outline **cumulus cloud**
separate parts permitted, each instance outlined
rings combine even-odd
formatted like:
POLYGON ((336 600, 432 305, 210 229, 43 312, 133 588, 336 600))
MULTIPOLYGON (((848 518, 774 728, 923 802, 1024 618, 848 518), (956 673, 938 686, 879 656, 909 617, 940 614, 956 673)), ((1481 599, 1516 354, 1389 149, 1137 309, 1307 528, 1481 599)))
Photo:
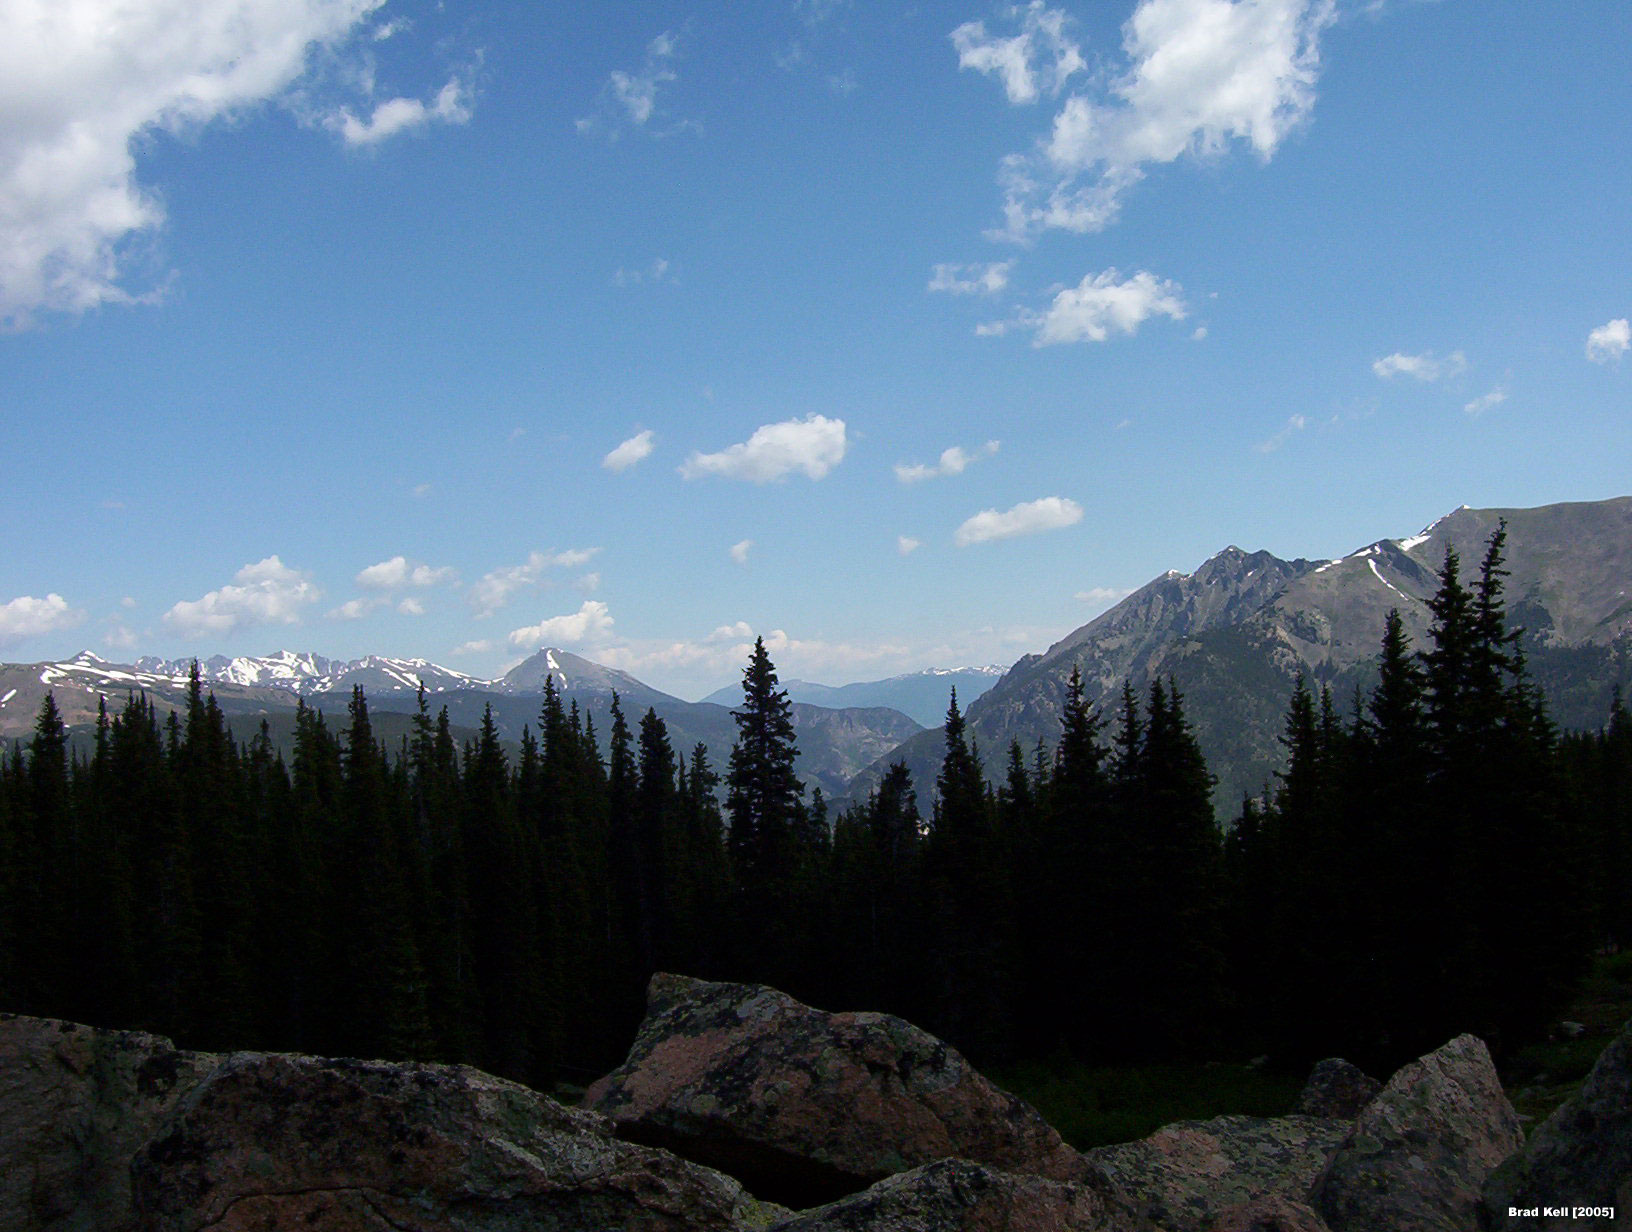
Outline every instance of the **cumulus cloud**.
POLYGON ((370 598, 354 598, 325 613, 329 619, 346 620, 357 620, 384 606, 386 600, 376 597, 370 598))
POLYGON ((750 539, 745 539, 734 544, 728 551, 733 561, 740 566, 747 566, 749 559, 749 554, 755 542, 750 539))
POLYGON ((1171 281, 1159 279, 1145 270, 1123 281, 1114 267, 1095 275, 1086 275, 1077 286, 1060 289, 1045 312, 1025 316, 1020 322, 1035 329, 1034 346, 1042 346, 1076 342, 1103 342, 1113 333, 1132 335, 1144 321, 1156 315, 1182 321, 1188 312, 1179 285, 1171 281))
POLYGON ((452 567, 434 567, 421 563, 409 561, 406 557, 399 555, 361 570, 356 576, 355 582, 364 588, 383 590, 399 589, 408 586, 425 588, 457 580, 457 573, 452 567))
MULTIPOLYGON (((284 98, 307 70, 313 49, 337 49, 357 35, 383 0, 122 0, 0 5, 0 239, 0 320, 21 325, 38 311, 85 311, 106 303, 130 303, 157 295, 127 289, 128 274, 140 251, 165 222, 159 196, 139 182, 133 148, 150 131, 189 132, 270 99, 284 98)), ((396 99, 355 123, 357 133, 377 141, 411 119, 396 99)), ((426 107, 427 118, 468 111, 468 91, 454 82, 426 107)))
POLYGON ((738 621, 730 625, 719 626, 710 634, 706 640, 713 643, 746 641, 754 636, 753 629, 747 622, 738 621))
POLYGON ((608 635, 614 623, 606 603, 596 600, 586 600, 577 612, 547 619, 536 625, 515 629, 508 636, 509 645, 517 648, 532 649, 551 644, 581 644, 594 641, 608 635))
POLYGON ((966 294, 996 294, 1007 286, 1009 272, 1014 264, 1014 260, 1004 262, 963 264, 938 263, 934 267, 927 289, 932 292, 940 292, 957 295, 966 294))
POLYGON ((472 117, 470 84, 455 75, 427 102, 409 97, 397 97, 377 103, 364 119, 348 108, 341 108, 331 113, 326 120, 327 125, 340 134, 347 145, 355 147, 374 145, 402 132, 423 127, 431 123, 464 124, 472 117))
POLYGON ((912 537, 903 535, 897 537, 897 550, 899 555, 908 556, 922 546, 922 541, 912 537))
POLYGON ((163 616, 164 623, 177 632, 188 635, 229 633, 241 627, 274 623, 293 624, 299 622, 301 610, 320 599, 321 593, 307 575, 284 565, 278 556, 274 555, 238 570, 232 583, 210 592, 196 600, 176 602, 163 616))
POLYGON ((1586 358, 1593 362, 1603 364, 1619 360, 1632 346, 1632 326, 1627 318, 1618 318, 1592 330, 1588 336, 1585 348, 1586 358))
POLYGON ((602 549, 596 547, 555 552, 531 552, 524 563, 494 570, 484 575, 471 589, 468 600, 479 618, 489 616, 508 603, 514 592, 539 585, 546 571, 555 567, 572 567, 586 563, 602 549))
POLYGON ((1458 350, 1443 358, 1438 358, 1431 351, 1418 354, 1394 353, 1374 361, 1371 366, 1374 374, 1383 379, 1389 379, 1396 375, 1407 375, 1421 381, 1431 382, 1458 376, 1467 370, 1467 362, 1464 353, 1458 350))
POLYGON ((804 418, 760 426, 748 440, 711 455, 695 452, 678 468, 683 478, 692 479, 711 475, 757 483, 780 480, 798 471, 812 480, 822 480, 843 458, 848 446, 845 421, 812 413, 804 418))
MULTIPOLYGON (((1051 227, 1082 233, 1102 229, 1115 220, 1126 192, 1143 179, 1148 165, 1171 163, 1185 156, 1216 157, 1241 142, 1265 162, 1312 112, 1319 69, 1319 38, 1335 16, 1335 0, 1141 0, 1123 30, 1125 69, 1088 92, 1071 95, 1054 116, 1049 135, 1031 152, 1007 157, 999 176, 1005 194, 1003 227, 994 235, 1024 241, 1051 227)), ((988 52, 992 70, 1003 74, 1012 101, 1027 101, 1017 53, 988 52)))
POLYGON ((72 608, 61 595, 53 592, 42 598, 22 596, 0 605, 0 643, 8 643, 25 638, 72 628, 83 622, 86 615, 84 611, 72 608))
POLYGON ((893 469, 898 480, 903 483, 914 483, 938 477, 959 475, 974 462, 998 452, 1001 443, 996 440, 990 440, 983 446, 969 452, 958 446, 949 447, 942 452, 936 464, 896 464, 893 469))
POLYGON ((398 612, 402 614, 417 617, 425 614, 426 609, 422 601, 411 596, 402 599, 397 605, 398 612))
POLYGON ((1048 497, 1038 500, 1020 503, 1005 511, 990 509, 979 512, 960 525, 953 540, 960 547, 1069 527, 1083 518, 1083 507, 1068 498, 1048 497))
POLYGON ((654 433, 650 430, 643 430, 622 442, 603 457, 601 465, 612 472, 621 472, 634 466, 650 455, 654 448, 654 433))
POLYGON ((1008 15, 1020 19, 1020 33, 1004 38, 989 33, 982 21, 967 22, 952 31, 950 38, 958 55, 959 67, 995 76, 1001 81, 1010 104, 1035 103, 1043 90, 1056 94, 1071 76, 1087 67, 1078 45, 1065 34, 1070 18, 1064 10, 1046 8, 1041 0, 1032 0, 1028 5, 1011 8, 1008 15))
POLYGON ((1505 402, 1508 396, 1506 389, 1501 386, 1497 386, 1487 393, 1466 403, 1463 408, 1465 413, 1476 416, 1505 402))

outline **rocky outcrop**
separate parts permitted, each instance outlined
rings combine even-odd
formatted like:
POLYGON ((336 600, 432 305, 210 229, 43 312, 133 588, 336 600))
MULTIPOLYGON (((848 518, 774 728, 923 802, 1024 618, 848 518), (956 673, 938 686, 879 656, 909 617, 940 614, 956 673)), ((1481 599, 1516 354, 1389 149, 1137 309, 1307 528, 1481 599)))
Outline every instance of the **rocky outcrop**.
POLYGON ((53 1232, 70 1229, 116 1228, 130 1213, 129 1161, 165 1120, 181 1097, 216 1063, 217 1057, 177 1050, 168 1040, 141 1032, 99 1030, 76 1023, 0 1014, 0 1181, 0 1232, 53 1232))
POLYGON ((1328 1226, 1314 1210, 1303 1202, 1279 1196, 1258 1198, 1220 1212, 1205 1232, 1330 1232, 1328 1226))
POLYGON ((1227 1116, 1210 1120, 1173 1123, 1140 1141, 1090 1149, 1084 1158, 1103 1169, 1126 1193, 1136 1196, 1143 1214, 1159 1227, 1174 1232, 1201 1232, 1231 1208, 1271 1197, 1303 1201, 1348 1131, 1346 1122, 1306 1116, 1271 1118, 1227 1116))
POLYGON ((584 1104, 612 1116, 621 1134, 728 1172, 761 1196, 799 1208, 835 1200, 895 1173, 950 1156, 1008 1171, 1070 1181, 1079 1176, 1082 1160, 1030 1106, 982 1078, 953 1047, 893 1016, 874 1013, 824 1013, 770 988, 657 974, 648 987, 648 1014, 625 1064, 589 1088, 584 1104))
POLYGON ((542 1094, 466 1067, 335 1060, 273 1054, 238 1054, 227 1058, 182 1101, 167 1133, 146 1145, 133 1164, 134 1204, 141 1232, 189 1232, 302 1226, 303 1219, 334 1229, 404 1228, 457 1230, 543 1228, 715 1230, 763 1227, 775 1213, 753 1201, 735 1181, 662 1152, 618 1141, 603 1117, 561 1106, 542 1094))
POLYGON ((1129 1210, 1119 1196, 1088 1180, 1072 1183, 1006 1172, 961 1159, 946 1159, 886 1178, 861 1192, 777 1224, 772 1232, 1065 1232, 1144 1232, 1150 1226, 1129 1210))
POLYGON ((1382 1088, 1382 1084, 1346 1060, 1339 1058, 1327 1058, 1314 1066, 1293 1110, 1297 1114, 1348 1120, 1353 1120, 1382 1088))
POLYGON ((1487 1227, 1495 1229, 1570 1229, 1579 1232, 1614 1228, 1616 1219, 1602 1209, 1612 1206, 1623 1225, 1632 1209, 1632 1026, 1631 1022, 1603 1051, 1579 1091, 1534 1129, 1522 1150, 1495 1170, 1485 1185, 1483 1203, 1487 1227), (1600 1213, 1578 1215, 1575 1207, 1600 1213), (1512 1216, 1514 1210, 1532 1213, 1512 1216))
POLYGON ((168 1232, 303 1227, 460 1232, 530 1228, 638 1229, 642 1232, 749 1232, 789 1213, 753 1200, 736 1181, 667 1154, 618 1140, 605 1117, 561 1106, 543 1095, 465 1067, 334 1060, 274 1054, 206 1054, 179 1051, 159 1037, 7 1015, 0 1019, 0 1232, 168 1232))
POLYGON ((1312 1203, 1335 1232, 1366 1232, 1385 1228, 1395 1232, 1468 1232, 1476 1226, 1481 1188, 1492 1171, 1522 1144, 1517 1116, 1505 1096, 1485 1045, 1475 1036, 1463 1035, 1398 1071, 1363 1110, 1315 1188, 1312 1203))

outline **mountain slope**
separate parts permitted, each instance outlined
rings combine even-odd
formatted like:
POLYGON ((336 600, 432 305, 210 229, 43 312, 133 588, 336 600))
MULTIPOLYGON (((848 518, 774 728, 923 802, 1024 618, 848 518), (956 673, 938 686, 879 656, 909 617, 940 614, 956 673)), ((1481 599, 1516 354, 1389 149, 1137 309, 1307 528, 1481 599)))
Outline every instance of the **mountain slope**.
MULTIPOLYGON (((1153 679, 1172 676, 1219 782, 1214 803, 1232 813, 1243 793, 1256 793, 1280 765, 1279 733, 1296 672, 1330 686, 1339 707, 1348 708, 1356 688, 1368 685, 1387 611, 1396 607, 1415 644, 1424 645, 1431 619, 1427 606, 1448 546, 1459 554, 1463 578, 1475 575, 1490 535, 1504 519, 1508 525, 1506 599, 1513 623, 1526 626, 1531 671, 1547 693, 1556 718, 1566 726, 1594 725, 1604 719, 1613 683, 1626 680, 1632 644, 1632 497, 1525 509, 1457 509, 1414 536, 1376 541, 1336 561, 1283 560, 1268 553, 1225 548, 1188 575, 1171 570, 1040 654, 1025 657, 967 710, 969 731, 994 775, 1012 739, 1030 751, 1039 738, 1052 747, 1071 669, 1081 670, 1090 702, 1109 707, 1126 679, 1142 693, 1153 679)), ((849 789, 851 799, 866 793, 894 758, 905 759, 919 785, 932 784, 943 748, 937 729, 915 737, 868 769, 849 789)))
MULTIPOLYGON (((996 666, 930 669, 874 681, 858 682, 836 687, 798 680, 784 681, 783 685, 791 700, 832 708, 890 708, 905 714, 923 726, 937 726, 944 720, 951 688, 956 688, 961 705, 965 705, 994 686, 1004 674, 1004 669, 996 666)), ((702 700, 735 706, 740 700, 740 685, 719 689, 702 700)))

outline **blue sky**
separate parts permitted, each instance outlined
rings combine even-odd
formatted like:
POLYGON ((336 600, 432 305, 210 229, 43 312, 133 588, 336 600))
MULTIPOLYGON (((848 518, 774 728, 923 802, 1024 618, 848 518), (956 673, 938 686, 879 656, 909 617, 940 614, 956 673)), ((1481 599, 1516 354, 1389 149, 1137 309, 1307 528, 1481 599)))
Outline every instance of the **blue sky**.
POLYGON ((764 634, 783 674, 833 683, 1035 653, 1162 570, 1192 568, 1225 544, 1319 558, 1415 530, 1452 508, 1598 499, 1632 492, 1632 83, 1632 6, 1268 0, 885 4, 783 0, 514 5, 318 0, 62 0, 0 7, 0 410, 5 427, 0 658, 24 662, 89 648, 113 659, 299 649, 421 657, 491 675, 543 644, 564 646, 691 698, 738 677, 745 639, 764 634))

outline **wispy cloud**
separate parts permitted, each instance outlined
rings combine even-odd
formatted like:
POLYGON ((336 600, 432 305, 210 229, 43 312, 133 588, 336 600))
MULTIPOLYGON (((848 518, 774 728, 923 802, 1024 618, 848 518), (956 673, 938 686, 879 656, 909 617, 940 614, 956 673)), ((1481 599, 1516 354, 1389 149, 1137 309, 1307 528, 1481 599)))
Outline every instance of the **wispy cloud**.
POLYGON ((927 290, 957 295, 974 294, 988 295, 995 294, 1005 289, 1014 260, 1000 262, 968 264, 939 263, 934 266, 927 290))
POLYGON ((76 626, 84 621, 86 614, 83 610, 72 608, 61 595, 53 592, 42 598, 21 596, 0 605, 0 643, 9 643, 33 636, 62 631, 76 626))
POLYGON ((1594 329, 1589 333, 1585 348, 1586 359, 1596 363, 1603 364, 1619 361, 1632 345, 1632 326, 1627 318, 1618 318, 1594 329))
POLYGON ((1284 426, 1272 436, 1258 443, 1256 449, 1261 453, 1269 453, 1279 449, 1294 435, 1305 430, 1308 425, 1308 418, 1301 414, 1294 414, 1288 418, 1284 426))
POLYGON ((500 568, 487 573, 471 589, 467 599, 478 617, 487 617, 507 604, 516 592, 540 585, 546 571, 554 567, 572 567, 586 563, 600 551, 599 547, 552 552, 533 551, 522 564, 500 568))
POLYGON ((1083 518, 1083 507, 1068 498, 1048 497, 1032 501, 1020 503, 1005 511, 990 509, 975 514, 959 526, 954 537, 955 544, 960 547, 1069 527, 1083 518))
POLYGON ((670 260, 662 257, 656 257, 647 266, 631 267, 619 267, 614 273, 612 279, 614 286, 627 287, 645 284, 672 283, 678 281, 678 277, 670 260))
POLYGON ((650 430, 643 430, 622 442, 603 457, 601 464, 603 468, 615 472, 622 472, 636 465, 650 455, 654 448, 654 433, 650 430))
POLYGON ((971 452, 957 445, 943 450, 936 464, 896 464, 893 469, 898 480, 903 483, 914 483, 933 478, 961 474, 968 466, 982 458, 994 455, 1000 449, 1000 441, 991 440, 971 452))
POLYGON ((1071 19, 1063 9, 1046 8, 1041 0, 1033 0, 1029 4, 1009 9, 1010 15, 1019 19, 1020 32, 1005 38, 989 33, 983 21, 971 21, 957 27, 949 36, 958 54, 959 67, 998 77, 1011 104, 1036 103, 1042 92, 1057 93, 1071 76, 1087 67, 1078 44, 1065 34, 1071 19))
POLYGON ((229 633, 243 627, 274 623, 293 624, 299 622, 302 610, 318 600, 322 593, 306 574, 286 566, 276 554, 238 570, 231 584, 209 592, 197 600, 177 602, 163 616, 164 623, 177 632, 190 635, 229 633))
POLYGON ((633 71, 616 70, 610 71, 604 91, 602 112, 575 120, 576 129, 585 136, 601 132, 615 136, 620 122, 638 129, 645 128, 658 113, 658 95, 661 88, 678 80, 674 65, 679 47, 675 32, 665 31, 652 39, 647 45, 642 68, 633 71))
POLYGON ((759 483, 776 481, 798 472, 814 481, 822 479, 843 459, 848 447, 845 421, 812 413, 804 418, 760 426, 745 442, 735 444, 720 452, 708 454, 695 452, 678 468, 685 479, 713 476, 759 483))
POLYGON ((1464 412, 1470 415, 1476 416, 1501 404, 1507 400, 1508 395, 1505 387, 1497 386, 1487 393, 1466 403, 1463 407, 1464 412))
POLYGON ((898 554, 904 557, 913 553, 923 545, 921 540, 910 536, 902 535, 897 537, 897 548, 898 554))
POLYGON ((347 145, 355 147, 375 145, 395 135, 437 123, 457 125, 467 123, 472 117, 472 89, 469 82, 455 75, 427 102, 415 98, 397 97, 377 103, 363 119, 346 106, 332 112, 326 120, 327 126, 339 133, 347 145))
POLYGON ((1468 366, 1464 353, 1458 350, 1443 358, 1436 357, 1432 351, 1415 354, 1397 352, 1374 361, 1370 367, 1379 378, 1388 379, 1396 375, 1407 375, 1421 381, 1429 382, 1456 377, 1465 372, 1468 366))
POLYGON ((1077 592, 1074 596, 1076 600, 1095 607, 1109 607, 1132 593, 1132 589, 1100 586, 1077 592))
POLYGON ((596 600, 586 600, 576 612, 543 620, 539 624, 515 629, 507 636, 510 646, 525 649, 532 649, 551 644, 583 644, 599 640, 609 635, 614 622, 606 603, 596 600))
MULTIPOLYGON (((1141 0, 1123 30, 1125 69, 1064 100, 1046 137, 1031 151, 1005 158, 999 178, 1004 191, 1004 224, 993 236, 1023 242, 1050 228, 1088 233, 1114 222, 1127 192, 1144 178, 1146 166, 1172 163, 1183 157, 1215 158, 1240 142, 1266 162, 1312 112, 1319 69, 1319 36, 1335 17, 1335 0, 1141 0)), ((982 70, 1000 73, 1011 102, 1034 100, 1039 83, 1018 51, 988 38, 969 46, 986 58, 982 70)), ((1048 13, 1033 3, 1024 14, 1048 13)))
POLYGON ((737 565, 746 567, 749 561, 750 552, 754 545, 754 541, 750 539, 744 539, 731 546, 729 553, 732 559, 737 565))

